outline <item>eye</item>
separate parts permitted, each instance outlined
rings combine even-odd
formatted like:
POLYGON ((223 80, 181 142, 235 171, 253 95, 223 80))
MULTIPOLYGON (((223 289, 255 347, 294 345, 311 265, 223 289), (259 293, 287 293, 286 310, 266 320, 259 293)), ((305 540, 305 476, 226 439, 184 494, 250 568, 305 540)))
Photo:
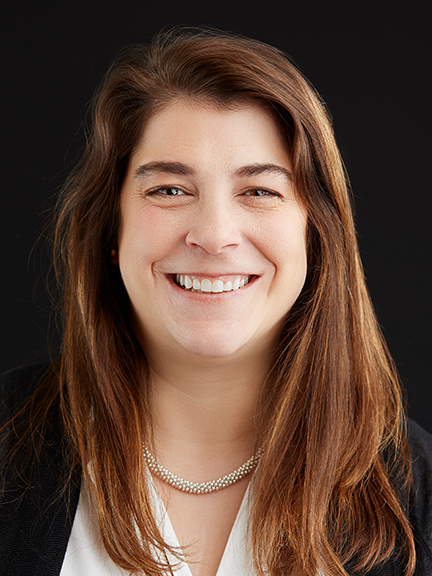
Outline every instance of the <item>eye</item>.
POLYGON ((162 196, 167 196, 171 197, 174 196, 180 196, 185 195, 185 192, 179 188, 174 186, 166 186, 164 187, 160 187, 150 191, 149 194, 151 196, 159 195, 162 196))
POLYGON ((245 195, 249 196, 258 197, 282 197, 279 193, 269 190, 262 188, 257 188, 253 189, 250 189, 245 192, 245 195))
POLYGON ((184 196, 185 192, 179 188, 175 186, 165 186, 163 187, 153 191, 152 194, 159 194, 162 196, 184 196))

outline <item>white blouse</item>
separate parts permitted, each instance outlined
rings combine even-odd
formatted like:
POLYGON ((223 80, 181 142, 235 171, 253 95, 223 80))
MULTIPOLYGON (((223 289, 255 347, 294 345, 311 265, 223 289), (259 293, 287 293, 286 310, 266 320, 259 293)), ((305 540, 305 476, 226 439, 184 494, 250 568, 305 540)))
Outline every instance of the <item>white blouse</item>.
MULTIPOLYGON (((130 576, 130 573, 123 570, 115 565, 108 555, 102 543, 95 513, 86 490, 82 487, 80 495, 78 506, 60 576, 130 576)), ((251 504, 250 491, 248 487, 226 545, 216 576, 251 576, 253 573, 251 553, 248 548, 248 522, 251 512, 251 504)), ((159 525, 161 533, 165 541, 172 546, 179 549, 179 543, 164 505, 153 482, 150 482, 152 499, 155 515, 159 525)), ((174 570, 176 576, 192 576, 189 566, 186 562, 182 562, 180 566, 174 570)), ((178 562, 171 558, 173 566, 178 562)))

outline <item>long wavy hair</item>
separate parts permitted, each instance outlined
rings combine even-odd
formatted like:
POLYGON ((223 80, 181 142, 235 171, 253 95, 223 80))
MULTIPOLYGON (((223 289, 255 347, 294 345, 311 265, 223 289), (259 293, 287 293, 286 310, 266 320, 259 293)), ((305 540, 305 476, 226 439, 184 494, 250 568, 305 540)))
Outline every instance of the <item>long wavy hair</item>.
POLYGON ((416 566, 413 534, 400 501, 410 482, 409 454, 404 433, 404 414, 398 378, 377 323, 365 282, 357 244, 347 179, 324 102, 285 54, 258 41, 216 31, 180 29, 157 35, 149 46, 135 45, 122 52, 111 66, 94 99, 93 120, 83 157, 68 179, 58 201, 54 234, 55 267, 62 292, 63 347, 58 368, 52 375, 60 384, 61 410, 69 442, 69 469, 80 465, 95 499, 103 543, 112 560, 124 569, 156 576, 169 569, 166 553, 171 551, 158 530, 149 499, 142 442, 152 443, 148 369, 145 353, 136 340, 129 323, 128 298, 117 267, 111 264, 110 249, 115 246, 120 218, 119 195, 128 160, 138 143, 147 118, 177 98, 211 101, 224 108, 246 100, 272 109, 286 137, 292 159, 296 191, 307 209, 308 272, 305 286, 287 317, 270 374, 263 385, 260 434, 265 450, 255 483, 251 538, 257 575, 296 575, 364 573, 399 552, 410 576, 416 566), (89 461, 94 481, 89 479, 89 461))

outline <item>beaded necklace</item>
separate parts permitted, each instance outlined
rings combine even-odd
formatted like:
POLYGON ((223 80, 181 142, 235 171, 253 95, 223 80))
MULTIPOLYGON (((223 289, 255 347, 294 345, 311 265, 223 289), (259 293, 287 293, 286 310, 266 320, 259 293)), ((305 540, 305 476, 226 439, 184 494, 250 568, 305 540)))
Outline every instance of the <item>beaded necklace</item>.
POLYGON ((201 483, 188 481, 183 479, 172 473, 159 464, 147 448, 144 447, 144 455, 150 470, 162 480, 175 488, 185 492, 196 494, 207 494, 227 487, 237 482, 255 469, 263 453, 263 448, 260 448, 248 461, 233 472, 215 480, 201 483))

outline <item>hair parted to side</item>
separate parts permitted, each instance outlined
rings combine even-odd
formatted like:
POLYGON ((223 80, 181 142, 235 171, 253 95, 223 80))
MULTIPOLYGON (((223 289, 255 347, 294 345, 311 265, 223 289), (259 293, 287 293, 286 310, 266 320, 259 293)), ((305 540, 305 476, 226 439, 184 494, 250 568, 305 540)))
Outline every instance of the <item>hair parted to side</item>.
POLYGON ((147 118, 176 98, 201 99, 223 107, 250 100, 273 110, 284 131, 291 152, 296 189, 308 212, 308 275, 304 289, 289 314, 271 372, 263 387, 261 437, 265 450, 257 478, 251 534, 257 574, 310 576, 321 569, 324 574, 347 575, 347 569, 364 573, 400 549, 409 576, 414 572, 415 556, 412 531, 400 505, 401 494, 410 484, 410 470, 407 445, 403 432, 404 417, 397 375, 380 333, 369 298, 360 261, 345 174, 326 109, 315 91, 283 53, 258 41, 210 30, 177 29, 156 36, 150 46, 133 46, 123 51, 111 66, 95 98, 93 124, 83 158, 66 183, 57 206, 55 235, 55 264, 63 293, 62 309, 64 337, 59 373, 65 429, 69 432, 71 458, 81 464, 96 501, 103 543, 114 562, 124 569, 156 576, 169 569, 165 561, 157 562, 151 548, 156 547, 164 559, 167 548, 153 518, 147 491, 142 442, 151 445, 152 433, 148 394, 148 373, 145 355, 134 337, 128 319, 128 299, 117 267, 110 264, 110 251, 115 244, 119 220, 119 195, 127 162, 141 136, 147 118), (87 465, 91 461, 94 484, 89 480, 87 465))

